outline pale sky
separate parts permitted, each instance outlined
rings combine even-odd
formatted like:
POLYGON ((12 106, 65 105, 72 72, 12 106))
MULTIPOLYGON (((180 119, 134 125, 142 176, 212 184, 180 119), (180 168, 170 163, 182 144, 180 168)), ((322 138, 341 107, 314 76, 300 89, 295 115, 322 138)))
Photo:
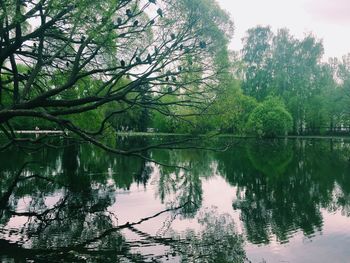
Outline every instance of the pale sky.
POLYGON ((246 30, 257 25, 265 26, 270 25, 275 33, 278 28, 288 28, 292 34, 298 38, 302 38, 305 35, 311 32, 318 38, 323 40, 325 52, 324 61, 331 57, 340 57, 350 52, 350 0, 217 0, 221 7, 230 13, 235 25, 235 32, 233 37, 231 46, 233 50, 238 50, 242 48, 241 39, 245 34, 246 30))

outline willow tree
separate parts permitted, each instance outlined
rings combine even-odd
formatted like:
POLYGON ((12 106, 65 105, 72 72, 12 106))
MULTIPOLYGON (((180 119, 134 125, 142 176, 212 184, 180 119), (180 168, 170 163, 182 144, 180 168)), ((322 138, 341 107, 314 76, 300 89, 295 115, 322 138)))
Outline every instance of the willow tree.
POLYGON ((228 15, 214 2, 205 0, 188 1, 152 0, 147 1, 133 0, 109 0, 105 1, 71 0, 0 0, 0 128, 9 141, 5 145, 24 140, 13 133, 13 123, 18 119, 22 120, 35 118, 52 124, 62 131, 67 130, 72 134, 110 151, 121 154, 135 154, 140 151, 134 149, 122 150, 105 145, 98 138, 109 127, 109 120, 137 107, 156 111, 174 118, 182 117, 173 112, 171 107, 192 107, 197 109, 194 114, 201 114, 203 108, 214 100, 216 96, 221 74, 225 73, 227 63, 217 63, 225 58, 228 35, 232 33, 233 27, 228 15), (88 115, 99 109, 105 109, 102 119, 93 119, 95 125, 81 125, 81 121, 74 121, 80 116, 85 116, 86 122, 91 122, 88 115))

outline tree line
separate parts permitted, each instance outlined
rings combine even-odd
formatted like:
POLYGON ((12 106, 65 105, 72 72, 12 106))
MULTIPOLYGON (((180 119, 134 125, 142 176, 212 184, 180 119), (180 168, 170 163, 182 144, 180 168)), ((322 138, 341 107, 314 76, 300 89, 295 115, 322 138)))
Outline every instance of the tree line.
POLYGON ((311 34, 307 35, 302 39, 297 39, 286 29, 279 29, 275 35, 269 27, 257 27, 249 30, 243 41, 244 47, 242 51, 243 75, 242 89, 246 94, 255 98, 259 101, 263 101, 270 96, 279 97, 285 104, 286 109, 291 115, 293 120, 291 130, 292 134, 317 134, 343 132, 349 132, 349 97, 350 55, 345 56, 341 59, 330 58, 328 62, 322 61, 324 49, 322 42, 311 34))
MULTIPOLYGON (((330 58, 326 63, 323 59, 324 50, 322 42, 311 34, 307 35, 302 39, 297 39, 286 29, 279 29, 275 35, 270 27, 264 27, 258 26, 247 31, 246 36, 243 40, 243 49, 239 52, 228 54, 229 58, 228 71, 220 75, 217 88, 212 92, 213 100, 200 102, 206 106, 198 108, 191 105, 166 105, 166 114, 157 110, 134 107, 115 118, 110 122, 118 130, 147 131, 147 127, 159 132, 189 134, 194 134, 212 132, 219 132, 238 135, 251 135, 261 137, 271 137, 287 135, 347 135, 350 131, 349 106, 350 55, 346 55, 341 58, 330 58)), ((168 95, 163 98, 164 103, 172 98, 168 95)), ((174 99, 179 100, 181 96, 174 99)))
POLYGON ((147 1, 129 0, 88 1, 84 0, 65 1, 49 0, 24 1, 6 0, 1 2, 0 17, 0 128, 7 140, 2 148, 21 141, 38 142, 29 138, 18 138, 14 131, 18 129, 54 129, 66 131, 105 149, 120 154, 139 154, 133 151, 122 151, 104 143, 100 139, 122 130, 147 131, 149 127, 160 132, 195 134, 214 131, 239 135, 272 136, 291 134, 318 134, 344 132, 349 132, 348 103, 350 56, 346 56, 341 60, 333 58, 327 63, 322 61, 323 43, 311 34, 298 40, 285 28, 273 33, 270 27, 258 27, 248 30, 240 52, 231 52, 228 48, 229 40, 233 36, 234 28, 231 18, 215 1, 204 0, 186 1, 151 0, 147 1))
POLYGON ((165 120, 154 119, 154 126, 161 130, 178 132, 191 131, 216 130, 226 133, 232 133, 238 135, 254 135, 260 137, 271 137, 288 134, 299 135, 324 135, 349 134, 350 130, 349 106, 350 98, 350 54, 344 56, 340 59, 331 57, 326 63, 323 59, 324 51, 322 42, 310 33, 302 39, 297 39, 286 29, 279 29, 275 34, 270 27, 257 26, 248 30, 243 40, 243 49, 231 55, 230 74, 221 84, 221 88, 217 95, 216 100, 207 110, 207 117, 200 116, 191 121, 191 126, 165 123, 165 120))

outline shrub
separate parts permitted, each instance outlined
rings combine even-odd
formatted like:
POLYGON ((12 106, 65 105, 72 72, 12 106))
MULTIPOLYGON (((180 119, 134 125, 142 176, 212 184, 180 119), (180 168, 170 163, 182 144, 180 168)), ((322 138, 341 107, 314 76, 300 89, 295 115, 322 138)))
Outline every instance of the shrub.
POLYGON ((276 137, 281 135, 285 135, 292 129, 293 121, 291 114, 287 110, 283 102, 279 98, 273 97, 269 97, 263 102, 253 110, 248 119, 247 126, 247 132, 252 135, 259 137, 276 137))

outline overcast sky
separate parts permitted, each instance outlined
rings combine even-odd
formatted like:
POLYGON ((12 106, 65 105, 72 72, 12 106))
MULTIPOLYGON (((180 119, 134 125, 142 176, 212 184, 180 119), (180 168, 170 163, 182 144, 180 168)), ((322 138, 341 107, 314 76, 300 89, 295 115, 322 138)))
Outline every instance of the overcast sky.
POLYGON ((350 0, 217 0, 222 8, 230 13, 235 25, 235 32, 231 46, 235 50, 242 48, 241 39, 245 34, 246 30, 257 25, 270 25, 275 33, 278 28, 287 27, 295 37, 301 38, 312 31, 316 37, 323 40, 325 51, 325 59, 332 56, 340 57, 350 52, 350 0))

